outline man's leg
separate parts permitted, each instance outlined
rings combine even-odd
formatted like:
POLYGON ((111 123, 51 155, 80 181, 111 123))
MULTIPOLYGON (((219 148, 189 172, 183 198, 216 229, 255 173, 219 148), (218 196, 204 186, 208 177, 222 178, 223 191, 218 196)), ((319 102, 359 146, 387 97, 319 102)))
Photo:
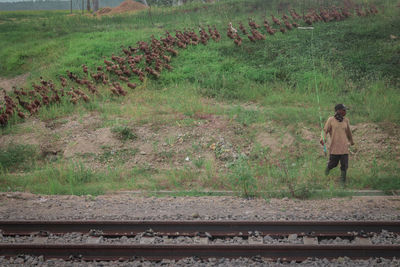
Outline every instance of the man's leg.
POLYGON ((341 172, 341 179, 342 183, 345 183, 346 181, 346 175, 348 167, 348 154, 343 154, 345 155, 341 155, 340 160, 341 168, 340 166, 341 172))
POLYGON ((334 155, 330 154, 329 161, 327 165, 327 167, 325 171, 325 174, 328 175, 330 170, 334 168, 338 165, 340 159, 340 155, 334 155))

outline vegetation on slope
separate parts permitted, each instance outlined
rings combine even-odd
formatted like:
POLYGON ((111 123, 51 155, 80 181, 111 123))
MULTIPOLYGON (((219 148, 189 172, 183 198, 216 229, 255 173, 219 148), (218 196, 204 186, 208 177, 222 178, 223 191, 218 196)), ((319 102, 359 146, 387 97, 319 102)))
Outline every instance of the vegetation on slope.
MULTIPOLYGON (((0 184, 3 190, 29 190, 46 193, 100 193, 110 189, 131 188, 192 190, 194 183, 196 191, 206 188, 228 189, 234 188, 247 194, 278 188, 292 196, 307 196, 315 189, 337 188, 334 182, 321 176, 326 159, 320 156, 320 148, 302 137, 296 130, 302 126, 310 127, 318 139, 319 106, 316 100, 315 83, 319 88, 323 121, 332 113, 332 107, 340 101, 351 107, 349 115, 352 124, 376 122, 386 131, 397 132, 400 115, 399 77, 400 21, 395 1, 377 2, 380 14, 368 17, 353 17, 344 21, 314 24, 314 31, 298 30, 267 37, 267 41, 252 43, 246 39, 240 48, 225 36, 227 24, 231 21, 234 25, 251 17, 260 22, 264 15, 278 14, 279 1, 239 1, 235 0, 205 5, 194 4, 176 8, 152 8, 150 17, 148 12, 110 17, 68 16, 66 11, 0 12, 0 76, 9 77, 27 72, 31 73, 28 85, 42 76, 55 81, 68 70, 83 76, 81 65, 86 64, 92 71, 103 62, 103 57, 121 53, 121 45, 126 47, 142 40, 148 41, 151 35, 159 37, 169 30, 210 25, 216 25, 223 36, 222 42, 196 46, 180 51, 180 55, 172 61, 173 71, 163 73, 159 80, 148 79, 124 99, 113 98, 105 89, 89 103, 75 106, 67 101, 40 111, 38 117, 46 122, 75 114, 82 116, 93 113, 100 114, 104 126, 119 128, 149 124, 169 126, 177 124, 195 128, 199 117, 212 115, 227 118, 233 124, 248 130, 239 134, 242 141, 235 144, 237 152, 245 149, 248 138, 253 147, 243 155, 225 162, 209 161, 201 157, 189 168, 168 168, 164 170, 139 165, 127 170, 124 166, 124 157, 111 169, 96 172, 80 162, 86 158, 69 161, 60 156, 54 161, 49 161, 46 155, 37 160, 37 166, 15 181, 15 174, 20 168, 3 163, 3 180, 0 184), (260 124, 269 124, 294 136, 295 141, 274 155, 266 145, 257 144, 254 137, 266 128, 253 129, 260 124), (183 114, 165 119, 165 114, 183 114), (257 108, 246 108, 249 102, 257 108)), ((356 188, 400 189, 396 159, 399 155, 395 147, 385 146, 385 150, 361 154, 353 153, 350 186, 356 188)), ((296 1, 292 6, 299 12, 320 5, 328 5, 328 1, 296 1)), ((15 117, 12 123, 1 130, 3 135, 18 134, 17 124, 21 120, 15 117)), ((159 157, 170 158, 172 151, 164 151, 159 157)), ((3 147, 1 153, 9 153, 11 148, 3 147)), ((112 157, 106 149, 101 157, 112 157)), ((190 153, 196 154, 196 150, 193 145, 190 153)), ((340 1, 336 1, 338 7, 344 4, 340 1)))

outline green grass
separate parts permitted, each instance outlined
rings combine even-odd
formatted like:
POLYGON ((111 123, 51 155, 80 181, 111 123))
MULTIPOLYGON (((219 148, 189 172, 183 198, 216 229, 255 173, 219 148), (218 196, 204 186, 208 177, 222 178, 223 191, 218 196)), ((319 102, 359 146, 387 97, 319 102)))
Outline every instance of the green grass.
POLYGON ((21 177, 21 179, 17 179, 9 174, 5 174, 1 181, 0 186, 3 191, 26 191, 28 188, 30 192, 46 194, 68 194, 83 195, 90 194, 95 195, 105 193, 104 184, 98 182, 110 179, 110 176, 101 176, 86 168, 81 164, 75 163, 71 163, 68 165, 47 165, 43 168, 39 168, 21 177))
MULTIPOLYGON (((138 40, 149 40, 152 34, 158 39, 167 30, 180 29, 215 23, 222 36, 221 42, 195 46, 179 51, 179 55, 171 61, 174 71, 163 71, 159 80, 148 79, 134 90, 126 88, 129 93, 125 98, 111 96, 109 90, 99 85, 99 95, 90 95, 91 102, 74 105, 65 99, 62 103, 41 109, 37 117, 46 122, 76 114, 83 115, 94 112, 102 118, 102 127, 109 127, 122 140, 128 142, 137 138, 134 126, 152 124, 155 132, 165 126, 196 127, 199 115, 221 116, 243 127, 235 134, 253 144, 257 125, 273 125, 277 133, 289 130, 297 140, 273 161, 269 147, 255 145, 247 158, 226 163, 231 167, 221 166, 210 160, 193 157, 193 169, 155 170, 141 166, 125 170, 123 164, 125 158, 136 156, 137 150, 121 150, 116 153, 111 149, 105 149, 97 160, 110 163, 114 170, 91 170, 75 160, 47 163, 35 156, 37 152, 27 147, 10 147, 0 152, 0 163, 3 169, 0 182, 2 190, 26 190, 39 193, 60 194, 97 194, 120 189, 174 189, 179 190, 234 189, 246 196, 258 195, 264 191, 278 190, 279 194, 292 197, 307 198, 317 195, 319 189, 339 190, 335 179, 337 171, 327 178, 321 175, 326 162, 311 141, 302 140, 295 129, 301 126, 317 127, 321 114, 323 122, 332 114, 334 105, 341 102, 350 107, 348 115, 352 124, 367 122, 399 124, 400 120, 400 71, 398 67, 400 44, 399 39, 391 39, 389 35, 400 36, 400 18, 395 0, 379 1, 354 1, 358 3, 376 3, 378 7, 385 6, 385 13, 363 18, 355 17, 340 22, 316 23, 313 31, 294 30, 284 35, 277 33, 265 41, 252 43, 245 37, 242 47, 237 47, 226 36, 226 26, 230 20, 237 26, 238 21, 246 22, 248 17, 254 17, 259 25, 263 15, 277 14, 278 0, 225 0, 210 4, 193 3, 180 7, 152 8, 152 21, 147 11, 110 17, 68 16, 68 11, 0 12, 0 77, 9 77, 30 72, 26 86, 38 81, 39 76, 55 81, 59 85, 58 77, 69 70, 83 76, 81 65, 85 64, 92 70, 113 54, 122 55, 120 46, 135 45, 138 40), (31 170, 16 179, 11 170, 27 165, 31 170), (316 86, 318 86, 320 105, 317 101, 316 86)), ((385 190, 400 189, 396 158, 399 153, 393 152, 390 157, 373 152, 377 159, 374 166, 365 159, 355 158, 349 172, 349 187, 359 189, 368 188, 385 190)), ((307 8, 333 4, 342 7, 342 1, 291 1, 298 13, 307 8)), ((1 135, 15 134, 32 131, 20 126, 21 119, 14 115, 8 125, 0 129, 1 135)), ((154 143, 155 152, 167 162, 175 155, 175 151, 163 150, 154 143)), ((193 147, 189 152, 194 153, 202 149, 193 147)), ((166 143, 174 143, 173 136, 166 143)), ((70 82, 67 88, 77 85, 70 82)))
POLYGON ((200 195, 205 191, 233 190, 243 197, 285 197, 305 199, 310 198, 321 198, 346 195, 345 190, 352 189, 379 189, 391 194, 393 190, 399 190, 400 186, 397 174, 399 170, 398 166, 395 173, 389 169, 385 170, 378 166, 377 173, 357 172, 353 169, 350 170, 349 183, 346 189, 341 188, 339 184, 339 174, 334 171, 328 178, 319 174, 323 169, 323 162, 318 160, 316 164, 309 157, 305 160, 281 159, 278 163, 259 165, 246 158, 241 158, 230 167, 229 179, 224 178, 224 174, 217 172, 209 161, 204 162, 204 171, 189 168, 166 170, 158 170, 144 166, 129 168, 125 168, 117 165, 105 170, 91 170, 87 168, 80 162, 69 162, 59 161, 46 164, 41 167, 37 167, 28 172, 18 174, 18 178, 12 173, 3 172, 0 184, 0 191, 26 191, 42 194, 54 194, 97 195, 116 190, 142 190, 149 191, 170 190, 185 193, 190 192, 194 195, 200 195))
POLYGON ((137 136, 130 127, 122 126, 117 126, 113 128, 112 127, 111 131, 117 134, 118 134, 119 139, 123 140, 121 141, 134 140, 138 138, 137 136))
POLYGON ((38 151, 37 147, 33 145, 10 144, 3 149, 0 149, 0 174, 4 172, 15 172, 21 170, 29 170, 34 164, 35 160, 39 158, 38 151))
MULTIPOLYGON (((235 14, 234 22, 246 20, 249 15, 248 11, 253 10, 252 16, 261 20, 261 15, 274 13, 276 1, 248 1, 234 1, 228 5, 227 0, 203 10, 192 11, 188 16, 179 8, 153 9, 153 22, 169 30, 186 26, 195 26, 198 22, 207 23, 216 23, 225 38, 218 44, 212 42, 206 47, 201 45, 182 51, 179 56, 172 64, 176 70, 163 73, 162 80, 148 84, 149 88, 160 89, 184 83, 193 84, 201 95, 221 99, 245 101, 259 101, 264 105, 274 105, 279 113, 291 111, 278 109, 283 106, 303 104, 316 107, 313 66, 310 53, 312 45, 316 66, 316 79, 320 90, 324 116, 331 112, 329 107, 338 102, 348 102, 360 116, 360 122, 372 117, 373 121, 398 121, 399 110, 395 104, 400 99, 397 90, 400 73, 395 66, 399 43, 388 38, 389 34, 397 34, 400 22, 394 11, 367 18, 352 18, 341 22, 317 23, 312 37, 310 31, 293 31, 285 35, 277 34, 266 41, 253 44, 248 42, 238 49, 224 34, 225 23, 235 14), (371 117, 369 111, 377 104, 388 106, 384 111, 377 109, 371 117), (387 99, 377 98, 370 94, 371 90, 379 94, 388 95, 387 99), (225 16, 217 18, 211 16, 222 11, 225 16)), ((9 76, 31 71, 31 80, 36 80, 38 76, 57 77, 68 69, 74 72, 82 73, 80 65, 84 63, 91 69, 100 64, 103 56, 109 57, 113 53, 119 54, 120 45, 128 46, 134 44, 139 40, 148 39, 150 35, 161 36, 163 29, 152 26, 145 11, 135 15, 126 15, 96 19, 84 16, 66 17, 67 12, 27 12, 28 21, 23 21, 23 12, 3 12, 0 16, 20 18, 20 23, 8 20, 0 26, 1 42, 0 59, 0 76, 9 76), (28 38, 34 35, 35 39, 28 38)), ((71 105, 66 108, 61 108, 61 113, 71 113, 71 105)), ((308 122, 315 118, 316 108, 308 118, 308 122)), ((50 116, 42 115, 43 118, 53 118, 55 113, 49 110, 50 116)), ((197 6, 194 4, 186 8, 195 10, 197 6)), ((309 0, 307 5, 311 6, 317 3, 309 0)), ((95 109, 99 109, 99 105, 91 105, 95 109)), ((302 3, 294 3, 302 8, 302 3)), ((303 111, 301 107, 294 113, 303 111)))

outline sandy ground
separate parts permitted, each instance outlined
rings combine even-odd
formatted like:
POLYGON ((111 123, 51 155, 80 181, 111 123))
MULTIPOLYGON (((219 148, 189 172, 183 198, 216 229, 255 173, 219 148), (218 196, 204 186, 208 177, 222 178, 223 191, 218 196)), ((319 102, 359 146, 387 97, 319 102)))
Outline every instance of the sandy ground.
POLYGON ((37 195, 25 193, 0 193, 0 220, 15 220, 19 219, 32 220, 76 220, 80 219, 85 220, 207 220, 400 220, 400 196, 385 196, 341 198, 314 200, 270 199, 254 199, 248 200, 243 198, 222 196, 218 197, 148 197, 123 194, 104 195, 96 197, 90 196, 55 196, 37 195))
POLYGON ((11 92, 13 86, 17 86, 15 87, 21 86, 25 83, 30 74, 31 73, 27 73, 11 78, 4 78, 0 77, 0 90, 1 88, 9 92, 11 92))

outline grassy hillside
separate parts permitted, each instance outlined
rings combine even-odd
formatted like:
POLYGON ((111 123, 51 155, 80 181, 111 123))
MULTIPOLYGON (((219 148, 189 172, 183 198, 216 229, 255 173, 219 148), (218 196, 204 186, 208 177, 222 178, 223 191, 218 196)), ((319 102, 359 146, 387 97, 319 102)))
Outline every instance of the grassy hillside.
MULTIPOLYGON (((100 92, 87 103, 72 104, 66 99, 61 103, 40 110, 38 114, 23 121, 16 116, 1 131, 0 163, 2 167, 1 190, 26 190, 43 193, 96 194, 119 189, 175 189, 179 190, 234 189, 245 194, 256 194, 264 190, 279 189, 284 196, 307 197, 313 195, 316 189, 338 189, 334 175, 328 178, 322 176, 326 161, 318 144, 320 117, 315 85, 319 91, 322 121, 326 121, 336 103, 344 103, 350 107, 349 117, 354 129, 356 144, 351 153, 351 167, 349 171, 349 188, 400 189, 398 176, 400 104, 399 84, 400 80, 400 16, 396 1, 375 1, 380 13, 366 17, 354 16, 343 21, 313 24, 314 30, 292 30, 283 35, 279 32, 253 44, 244 35, 242 47, 238 47, 225 35, 228 21, 237 27, 239 20, 246 24, 249 16, 262 26, 263 15, 281 17, 277 10, 287 11, 288 6, 277 1, 233 0, 204 5, 195 4, 174 8, 153 8, 147 11, 110 17, 69 16, 67 11, 0 12, 0 77, 6 78, 30 72, 26 87, 39 80, 39 76, 56 81, 69 70, 83 77, 82 64, 86 64, 91 72, 113 54, 122 55, 121 47, 135 46, 138 41, 164 36, 164 32, 215 24, 222 36, 222 41, 180 49, 177 57, 171 60, 172 71, 163 71, 159 80, 149 77, 142 83, 135 77, 130 79, 140 85, 125 97, 113 97, 106 86, 98 85, 100 92), (97 145, 78 150, 89 142, 97 145), (9 161, 12 154, 16 161, 9 161)), ((312 7, 327 6, 331 1, 293 1, 292 7, 300 14, 312 7)), ((343 6, 343 1, 334 1, 337 6, 343 6)), ((365 6, 373 2, 359 1, 365 6)))

